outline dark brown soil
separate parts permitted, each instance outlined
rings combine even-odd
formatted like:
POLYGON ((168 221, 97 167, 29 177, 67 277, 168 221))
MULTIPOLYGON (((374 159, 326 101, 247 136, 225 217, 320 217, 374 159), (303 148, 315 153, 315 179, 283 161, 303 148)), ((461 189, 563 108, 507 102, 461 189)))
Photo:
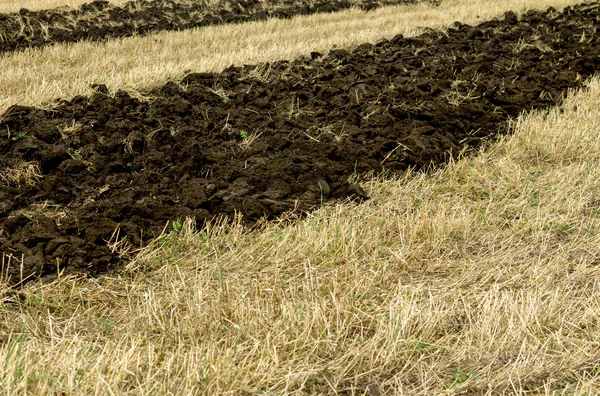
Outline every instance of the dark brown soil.
MULTIPOLYGON (((233 216, 239 210, 249 225, 261 217, 274 218, 286 211, 305 211, 332 199, 365 199, 368 192, 349 182, 369 172, 393 174, 408 168, 442 163, 465 147, 474 147, 504 131, 507 119, 525 111, 551 106, 561 101, 567 88, 577 87, 600 67, 600 52, 597 30, 600 7, 597 3, 559 11, 530 12, 520 18, 509 12, 504 18, 473 27, 457 23, 447 34, 433 31, 416 38, 397 37, 374 45, 365 43, 351 52, 335 49, 325 56, 314 52, 310 57, 258 66, 232 67, 220 73, 195 73, 147 94, 153 98, 145 102, 120 91, 111 97, 101 84, 90 98, 81 96, 60 103, 52 110, 13 106, 0 123, 0 168, 4 170, 38 166, 43 177, 6 181, 0 188, 0 251, 24 259, 23 275, 43 276, 55 273, 58 265, 68 272, 101 273, 121 264, 119 257, 106 246, 115 230, 137 248, 159 235, 168 222, 193 216, 199 225, 217 215, 233 216)), ((2 270, 19 279, 21 269, 15 266, 2 270)))
POLYGON ((262 20, 269 18, 290 18, 297 15, 306 15, 325 12, 333 12, 354 7, 370 10, 385 5, 414 3, 424 1, 437 4, 439 0, 242 0, 220 0, 216 3, 208 5, 205 0, 192 1, 170 0, 144 0, 132 1, 120 6, 113 5, 108 1, 98 0, 83 5, 76 9, 58 9, 35 11, 21 9, 18 13, 0 14, 0 52, 5 52, 28 48, 45 46, 57 43, 70 43, 85 40, 95 41, 148 34, 164 30, 181 30, 210 25, 262 20))

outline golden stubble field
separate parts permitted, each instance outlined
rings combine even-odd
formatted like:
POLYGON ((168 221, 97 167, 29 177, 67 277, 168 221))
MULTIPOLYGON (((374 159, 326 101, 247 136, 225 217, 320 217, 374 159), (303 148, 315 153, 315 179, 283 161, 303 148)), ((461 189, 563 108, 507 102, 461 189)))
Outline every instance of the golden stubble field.
MULTIPOLYGON (((0 285, 0 389, 2 394, 445 394, 595 394, 600 392, 600 270, 599 261, 600 121, 600 81, 593 78, 583 92, 572 92, 561 108, 522 116, 512 124, 512 135, 492 144, 476 156, 456 159, 443 169, 388 180, 374 179, 364 185, 372 199, 363 204, 339 203, 325 206, 305 218, 269 223, 251 232, 236 224, 211 224, 201 231, 183 227, 142 252, 123 272, 92 279, 64 277, 48 284, 31 283, 17 292, 0 285)), ((182 74, 185 69, 215 71, 225 66, 284 58, 337 45, 347 47, 399 33, 416 34, 422 27, 444 27, 457 20, 472 22, 522 8, 569 5, 575 2, 447 2, 438 8, 411 6, 382 9, 367 15, 358 11, 157 35, 100 44, 81 43, 3 56, 0 60, 3 109, 13 103, 39 105, 51 99, 85 93, 90 82, 105 82, 111 89, 148 87, 182 74), (206 41, 206 51, 192 56, 185 48, 206 41)))

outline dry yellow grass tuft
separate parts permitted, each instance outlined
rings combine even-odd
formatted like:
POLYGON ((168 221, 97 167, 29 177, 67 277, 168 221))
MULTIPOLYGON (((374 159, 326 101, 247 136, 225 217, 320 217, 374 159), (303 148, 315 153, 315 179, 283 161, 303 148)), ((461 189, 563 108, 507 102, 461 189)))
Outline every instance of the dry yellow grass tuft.
POLYGON ((0 115, 12 104, 39 106, 58 97, 67 98, 91 92, 90 83, 103 83, 112 89, 138 90, 162 84, 167 80, 182 76, 185 70, 202 71, 219 71, 233 64, 238 65, 293 58, 314 51, 326 52, 335 45, 346 48, 391 37, 400 33, 409 36, 418 34, 425 28, 445 28, 457 20, 471 24, 498 16, 509 10, 544 9, 551 6, 558 8, 581 2, 578 0, 507 0, 500 2, 473 0, 445 0, 439 8, 424 4, 380 8, 368 13, 358 10, 348 10, 343 12, 235 25, 208 27, 180 32, 165 32, 145 37, 136 37, 102 43, 79 43, 26 51, 0 56, 0 115))
POLYGON ((23 162, 14 167, 3 169, 0 175, 0 185, 35 185, 42 179, 42 175, 39 166, 36 162, 23 162))
POLYGON ((177 225, 140 256, 120 275, 90 280, 63 278, 47 285, 30 285, 18 295, 7 296, 0 310, 0 387, 6 395, 54 393, 77 394, 394 394, 475 393, 597 394, 600 390, 600 120, 600 79, 593 79, 587 90, 570 96, 561 108, 525 116, 514 124, 514 136, 502 140, 477 156, 452 162, 447 168, 426 174, 409 174, 401 179, 365 183, 373 199, 363 205, 338 204, 322 208, 305 219, 266 225, 250 233, 237 226, 213 225, 198 233, 177 225))

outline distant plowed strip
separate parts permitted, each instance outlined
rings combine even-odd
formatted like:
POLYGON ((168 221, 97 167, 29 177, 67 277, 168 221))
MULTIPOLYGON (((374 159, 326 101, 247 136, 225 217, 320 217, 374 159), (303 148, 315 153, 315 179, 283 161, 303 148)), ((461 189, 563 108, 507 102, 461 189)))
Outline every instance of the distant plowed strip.
MULTIPOLYGON (((53 273, 57 263, 64 269, 98 273, 118 263, 118 258, 106 245, 125 239, 137 248, 160 234, 167 221, 194 216, 200 224, 218 215, 233 216, 236 211, 242 212, 248 222, 294 210, 304 211, 333 198, 365 198, 365 192, 354 182, 370 171, 385 175, 409 168, 441 163, 466 147, 475 147, 501 131, 507 118, 528 110, 550 106, 560 101, 566 89, 577 86, 600 67, 600 48, 596 27, 600 4, 558 11, 529 12, 519 20, 515 14, 474 27, 459 24, 445 33, 433 32, 409 39, 398 36, 389 41, 361 45, 351 53, 338 49, 323 57, 318 53, 295 61, 228 69, 221 73, 190 74, 179 83, 170 83, 148 94, 153 100, 141 101, 121 91, 112 97, 103 85, 90 97, 79 96, 50 110, 15 106, 8 111, 0 125, 0 168, 11 171, 0 193, 0 243, 4 252, 24 259, 24 275, 53 273)), ((22 268, 9 268, 8 273, 16 277, 22 268)))
MULTIPOLYGON (((74 8, 90 2, 90 0, 0 0, 0 13, 8 13, 17 12, 24 8, 30 10, 44 10, 58 8, 74 8)), ((110 0, 110 3, 117 5, 126 3, 129 0, 110 0)))
POLYGON ((531 9, 545 9, 551 6, 559 8, 579 3, 579 0, 508 0, 501 2, 474 0, 446 0, 436 7, 423 3, 413 5, 384 7, 368 12, 352 9, 338 12, 295 17, 289 20, 279 19, 251 23, 213 26, 177 32, 162 32, 147 36, 108 41, 103 43, 81 42, 75 44, 59 45, 10 53, 0 57, 0 114, 12 105, 45 106, 57 97, 66 98, 81 94, 91 95, 90 83, 105 83, 111 90, 122 89, 133 91, 163 85, 167 80, 183 76, 185 70, 208 72, 220 71, 231 65, 255 64, 276 59, 291 59, 315 51, 326 52, 334 46, 348 49, 365 42, 374 42, 400 34, 415 36, 427 28, 446 28, 457 20, 471 24, 497 17, 510 10, 521 12, 531 9))
POLYGON ((296 15, 307 15, 325 12, 334 12, 354 7, 370 10, 386 5, 417 2, 421 0, 318 0, 314 1, 302 0, 237 0, 232 2, 225 0, 183 1, 179 0, 151 0, 131 1, 121 6, 112 4, 103 0, 97 0, 73 10, 58 9, 50 10, 30 11, 23 9, 16 13, 0 15, 0 52, 14 51, 19 49, 41 47, 58 43, 72 43, 84 40, 95 41, 148 34, 160 31, 181 30, 204 26, 264 20, 270 18, 290 18, 296 15))

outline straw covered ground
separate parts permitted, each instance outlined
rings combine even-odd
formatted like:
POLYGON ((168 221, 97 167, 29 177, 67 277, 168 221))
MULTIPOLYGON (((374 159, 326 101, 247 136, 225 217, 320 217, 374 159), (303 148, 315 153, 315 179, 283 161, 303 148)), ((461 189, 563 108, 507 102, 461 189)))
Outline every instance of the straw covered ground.
MULTIPOLYGON (((33 157, 52 146, 74 147, 67 159, 57 154, 55 168, 84 164, 72 177, 83 181, 95 169, 92 159, 110 153, 100 147, 87 152, 73 136, 91 137, 85 127, 96 102, 132 105, 137 118, 95 120, 103 127, 96 135, 107 139, 110 122, 139 122, 166 99, 187 100, 190 113, 201 105, 185 94, 205 92, 218 121, 237 106, 252 110, 259 99, 238 88, 252 67, 227 70, 230 86, 205 85, 206 78, 220 78, 221 74, 194 74, 158 89, 150 76, 144 91, 114 93, 115 86, 95 86, 96 93, 62 102, 55 109, 15 107, 5 113, 4 153, 30 155, 22 167, 8 166, 2 175, 3 193, 18 191, 45 206, 28 213, 4 197, 0 240, 4 245, 0 314, 0 388, 3 394, 333 394, 362 395, 411 394, 595 394, 600 392, 600 204, 597 196, 600 191, 600 79, 593 77, 598 39, 589 23, 576 24, 577 16, 594 20, 598 4, 576 7, 565 13, 557 0, 554 11, 526 16, 505 15, 480 37, 475 29, 459 25, 444 35, 431 32, 419 38, 402 38, 406 52, 394 48, 397 77, 419 78, 412 72, 446 65, 426 48, 473 31, 473 41, 456 60, 456 75, 480 72, 482 77, 447 86, 432 79, 412 90, 387 91, 368 104, 372 111, 360 114, 361 98, 368 99, 376 80, 367 63, 353 68, 354 56, 373 56, 372 66, 382 74, 394 40, 375 47, 364 46, 310 56, 320 48, 306 48, 306 58, 287 77, 293 84, 270 92, 275 104, 264 112, 276 122, 281 118, 279 92, 309 95, 298 87, 294 74, 321 82, 320 89, 333 89, 326 81, 341 81, 357 72, 355 90, 335 95, 362 95, 356 104, 337 105, 347 124, 357 128, 356 139, 377 139, 387 127, 383 120, 423 128, 439 117, 432 109, 479 111, 494 127, 474 144, 468 138, 455 147, 451 135, 430 134, 438 147, 454 149, 469 142, 471 154, 454 156, 444 165, 432 169, 411 159, 411 149, 426 150, 427 144, 410 147, 400 136, 381 158, 358 155, 366 163, 360 172, 314 175, 322 199, 310 210, 277 212, 273 220, 260 220, 249 230, 246 217, 196 222, 190 219, 169 222, 160 237, 145 241, 142 249, 110 272, 95 277, 60 274, 11 287, 27 261, 12 253, 28 242, 8 243, 20 231, 9 227, 29 217, 26 228, 51 221, 57 229, 71 220, 53 211, 60 202, 43 197, 52 190, 69 195, 78 188, 76 182, 46 190, 38 186, 56 179, 54 168, 33 157), (511 53, 516 63, 504 71, 518 76, 492 95, 494 66, 466 55, 481 42, 512 36, 501 28, 509 20, 516 26, 534 24, 538 35, 517 40, 511 53), (52 122, 73 118, 72 128, 52 136, 52 122), (396 173, 376 168, 368 161, 396 163, 396 173), (540 58, 532 69, 518 69, 533 54, 540 58), (357 190, 369 196, 369 200, 323 200, 356 196, 357 190), (558 66, 555 74, 538 72, 548 61, 558 66), (411 59, 421 53, 422 69, 411 69, 411 59), (325 72, 318 81, 303 64, 325 72), (580 57, 572 58, 562 44, 567 41, 580 57), (536 75, 542 74, 545 88, 535 88, 536 75), (423 107, 410 104, 414 98, 425 98, 423 107), (411 43, 421 50, 411 55, 411 43), (337 59, 339 68, 326 68, 337 59)), ((316 92, 294 111, 293 101, 280 128, 303 128, 306 115, 319 124, 318 107, 330 103, 316 92)), ((252 142, 230 118, 236 152, 247 153, 254 144, 266 144, 265 153, 277 153, 267 122, 252 142)), ((306 149, 326 141, 327 131, 307 130, 306 149)), ((125 142, 133 162, 149 145, 125 142)), ((52 246, 67 245, 80 235, 75 228, 52 246)), ((265 73, 252 82, 268 91, 271 78, 265 73)), ((201 122, 187 134, 211 135, 201 122)), ((426 5, 406 6, 406 12, 429 12, 426 5)), ((32 60, 41 59, 50 49, 31 50, 32 60)), ((435 8, 451 7, 458 14, 461 3, 449 1, 435 8)), ((352 127, 337 143, 353 142, 352 127)), ((174 112, 160 123, 178 122, 180 115, 174 112)), ((183 183, 211 176, 191 173, 183 183)), ((522 1, 502 5, 522 12, 522 1)), ((496 54, 498 65, 504 66, 499 42, 496 54)), ((344 168, 334 155, 323 160, 344 168)), ((215 193, 204 188, 203 204, 215 193)), ((243 174, 245 166, 232 175, 234 183, 243 174)), ((104 190, 86 205, 102 200, 104 190)), ((465 113, 463 123, 476 123, 465 113)))

